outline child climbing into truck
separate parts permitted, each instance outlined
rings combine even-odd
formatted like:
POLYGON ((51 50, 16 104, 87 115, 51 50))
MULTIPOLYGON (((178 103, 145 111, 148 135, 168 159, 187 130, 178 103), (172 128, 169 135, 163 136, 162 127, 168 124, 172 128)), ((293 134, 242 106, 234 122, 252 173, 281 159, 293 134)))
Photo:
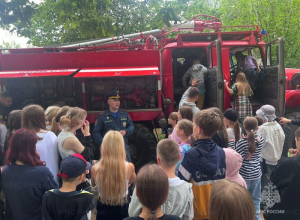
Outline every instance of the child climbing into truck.
POLYGON ((252 91, 244 73, 243 72, 239 72, 236 77, 236 81, 232 86, 231 88, 229 87, 228 82, 225 82, 225 87, 228 92, 235 97, 234 102, 234 109, 238 112, 239 118, 244 118, 248 116, 252 116, 252 106, 250 100, 249 102, 249 97, 253 95, 253 91, 252 91))
POLYGON ((190 78, 189 82, 192 86, 192 81, 195 79, 199 79, 199 83, 196 88, 198 88, 199 92, 199 97, 197 102, 197 106, 199 109, 203 109, 204 102, 205 96, 205 91, 206 93, 205 86, 205 75, 207 71, 207 68, 204 66, 200 64, 200 60, 199 57, 195 56, 191 59, 193 59, 193 66, 189 68, 182 78, 182 81, 184 88, 187 88, 187 79, 190 78))

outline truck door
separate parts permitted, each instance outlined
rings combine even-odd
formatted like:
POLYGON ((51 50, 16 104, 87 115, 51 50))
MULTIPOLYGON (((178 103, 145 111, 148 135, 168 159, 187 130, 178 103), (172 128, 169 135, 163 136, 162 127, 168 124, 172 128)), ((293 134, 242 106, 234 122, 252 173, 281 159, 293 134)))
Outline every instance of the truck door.
POLYGON ((284 38, 279 38, 266 44, 265 49, 265 65, 263 91, 264 103, 269 104, 275 107, 277 116, 283 116, 285 109, 285 86, 286 84, 284 60, 284 38))
POLYGON ((221 47, 221 43, 220 39, 217 39, 208 46, 208 57, 207 68, 208 68, 206 76, 206 97, 205 99, 206 103, 206 107, 218 107, 222 112, 224 109, 224 81, 222 69, 222 60, 221 47))

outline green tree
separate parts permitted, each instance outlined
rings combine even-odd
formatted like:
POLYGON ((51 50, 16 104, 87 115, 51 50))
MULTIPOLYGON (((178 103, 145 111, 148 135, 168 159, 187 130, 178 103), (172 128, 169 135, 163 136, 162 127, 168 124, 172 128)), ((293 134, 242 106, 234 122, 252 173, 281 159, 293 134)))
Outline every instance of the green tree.
POLYGON ((20 44, 18 44, 14 41, 8 42, 9 41, 5 41, 3 40, 1 44, 0 42, 0 49, 9 49, 20 48, 20 44))
POLYGON ((281 1, 275 0, 221 0, 220 8, 221 18, 223 22, 223 25, 252 25, 256 24, 260 26, 260 28, 267 31, 267 36, 263 38, 265 42, 267 42, 283 36, 285 39, 285 59, 287 67, 299 67, 300 65, 299 61, 300 53, 300 40, 299 36, 300 24, 299 20, 300 12, 300 0, 285 0, 281 1))

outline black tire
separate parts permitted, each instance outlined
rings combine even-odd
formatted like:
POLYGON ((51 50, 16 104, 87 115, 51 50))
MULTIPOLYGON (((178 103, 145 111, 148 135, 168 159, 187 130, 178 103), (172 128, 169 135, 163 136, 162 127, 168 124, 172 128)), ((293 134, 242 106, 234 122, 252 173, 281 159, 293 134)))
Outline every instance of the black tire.
POLYGON ((128 144, 130 149, 131 157, 132 161, 135 166, 135 169, 137 173, 141 167, 148 163, 156 163, 156 151, 157 141, 155 136, 152 130, 151 130, 146 126, 142 124, 135 124, 134 132, 133 134, 129 136, 129 140, 128 144))
MULTIPOLYGON (((285 140, 283 148, 282 157, 287 157, 288 149, 292 148, 295 149, 296 149, 295 140, 295 136, 294 134, 295 132, 299 127, 295 125, 293 125, 289 123, 282 126, 285 134, 285 140)), ((284 116, 289 119, 299 119, 300 117, 300 113, 298 112, 295 112, 287 114, 284 116)))

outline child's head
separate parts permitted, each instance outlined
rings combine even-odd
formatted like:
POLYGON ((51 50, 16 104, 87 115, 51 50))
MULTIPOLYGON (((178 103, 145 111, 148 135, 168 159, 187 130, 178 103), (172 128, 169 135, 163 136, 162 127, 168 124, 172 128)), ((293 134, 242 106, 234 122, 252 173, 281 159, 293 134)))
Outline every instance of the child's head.
POLYGON ((101 146, 101 154, 102 158, 109 160, 110 159, 119 159, 124 161, 126 158, 125 145, 123 137, 120 133, 121 132, 114 131, 110 131, 106 133, 103 139, 101 146))
POLYGON ((238 121, 238 114, 234 109, 228 108, 223 114, 223 120, 225 127, 233 127, 234 131, 235 138, 235 142, 239 141, 240 137, 240 125, 238 121))
POLYGON ((178 113, 178 120, 185 119, 187 119, 191 121, 193 120, 193 113, 192 109, 188 106, 181 106, 183 107, 179 108, 178 113))
POLYGON ((275 120, 276 118, 275 111, 276 111, 274 107, 270 105, 263 105, 261 108, 256 111, 256 115, 263 119, 264 122, 271 122, 275 120))
POLYGON ((224 124, 223 117, 224 119, 222 111, 218 108, 216 107, 213 107, 206 109, 212 111, 216 113, 220 116, 221 120, 221 125, 217 132, 218 136, 223 138, 224 142, 228 142, 228 134, 226 130, 226 128, 224 124))
POLYGON ((168 120, 168 124, 171 125, 175 125, 176 124, 178 120, 178 116, 177 112, 174 112, 170 113, 168 120))
POLYGON ((83 109, 76 107, 72 107, 71 109, 70 107, 65 116, 60 117, 60 121, 59 124, 63 130, 68 130, 75 127, 78 129, 82 127, 87 116, 87 112, 83 109))
POLYGON ((177 163, 180 159, 181 157, 178 144, 174 141, 170 139, 164 139, 160 141, 159 142, 157 146, 157 163, 163 167, 168 168, 174 167, 174 171, 177 163))
POLYGON ((12 110, 14 111, 10 112, 8 119, 7 124, 8 129, 13 130, 17 130, 21 128, 21 120, 22 110, 12 110))
POLYGON ((63 185, 65 182, 74 183, 74 185, 77 185, 81 183, 87 171, 91 169, 92 165, 84 159, 84 157, 80 154, 73 154, 66 157, 62 160, 62 161, 60 165, 60 170, 59 174, 56 175, 62 178, 63 185))
POLYGON ((65 106, 61 107, 59 111, 58 111, 56 115, 52 120, 51 127, 51 131, 57 135, 58 135, 58 131, 60 130, 59 126, 60 118, 63 116, 65 116, 70 108, 69 106, 65 106))
POLYGON ((251 117, 247 116, 243 122, 243 125, 244 129, 247 133, 248 137, 249 151, 250 153, 254 153, 256 151, 255 134, 255 133, 258 128, 258 123, 256 118, 255 117, 251 117))
POLYGON ((57 113, 60 109, 60 107, 56 106, 50 106, 45 110, 46 120, 46 126, 50 126, 52 122, 52 120, 57 114, 57 113))
POLYGON ((256 115, 255 117, 258 123, 258 126, 262 126, 260 125, 264 124, 264 122, 263 118, 260 117, 256 115))
POLYGON ((178 121, 176 128, 176 135, 181 138, 187 138, 189 139, 189 143, 191 146, 194 140, 192 136, 193 134, 193 125, 192 121, 185 119, 180 119, 182 120, 178 121))
POLYGON ((198 88, 194 87, 190 88, 188 96, 189 101, 192 102, 196 102, 198 100, 199 92, 198 88))
POLYGON ((255 212, 253 200, 251 195, 247 189, 239 184, 229 180, 223 179, 213 184, 211 191, 210 197, 209 208, 209 219, 212 220, 242 220, 240 219, 255 220, 255 212))
POLYGON ((125 145, 123 137, 118 131, 110 131, 105 134, 101 146, 101 158, 99 162, 99 166, 96 170, 96 175, 95 182, 98 187, 101 195, 100 200, 103 204, 110 205, 123 205, 127 198, 123 198, 126 193, 127 187, 127 177, 126 160, 125 145), (103 181, 103 177, 105 177, 105 181, 103 181))
POLYGON ((216 113, 210 110, 203 110, 195 114, 193 122, 193 134, 196 139, 198 139, 201 137, 199 136, 206 137, 210 137, 219 130, 222 125, 222 120, 219 114, 216 113))
MULTIPOLYGON (((168 178, 166 174, 160 167, 155 164, 148 164, 141 168, 137 175, 136 182, 136 194, 140 201, 142 205, 146 207, 152 211, 154 211, 161 207, 165 202, 168 196, 169 192, 169 183, 168 178)), ((151 219, 156 220, 155 214, 151 214, 147 219, 151 219)))
POLYGON ((243 83, 248 83, 247 79, 244 73, 243 72, 239 72, 236 77, 236 82, 243 83))
POLYGON ((297 149, 300 151, 300 128, 298 128, 295 132, 295 141, 297 149))
POLYGON ((45 130, 46 128, 46 118, 44 110, 41 106, 37 105, 30 105, 23 108, 22 113, 22 128, 33 131, 33 132, 38 133, 41 129, 45 130))
POLYGON ((236 77, 236 81, 238 89, 238 95, 245 95, 247 93, 248 96, 252 94, 249 93, 251 93, 251 89, 249 84, 248 83, 247 79, 244 73, 243 72, 239 72, 236 77))
POLYGON ((36 150, 36 144, 38 140, 38 136, 32 131, 25 129, 20 129, 15 132, 14 133, 10 141, 9 149, 8 149, 5 162, 5 165, 8 165, 12 163, 15 163, 17 160, 27 165, 36 166, 46 165, 45 164, 45 162, 41 161, 38 153, 36 150))

